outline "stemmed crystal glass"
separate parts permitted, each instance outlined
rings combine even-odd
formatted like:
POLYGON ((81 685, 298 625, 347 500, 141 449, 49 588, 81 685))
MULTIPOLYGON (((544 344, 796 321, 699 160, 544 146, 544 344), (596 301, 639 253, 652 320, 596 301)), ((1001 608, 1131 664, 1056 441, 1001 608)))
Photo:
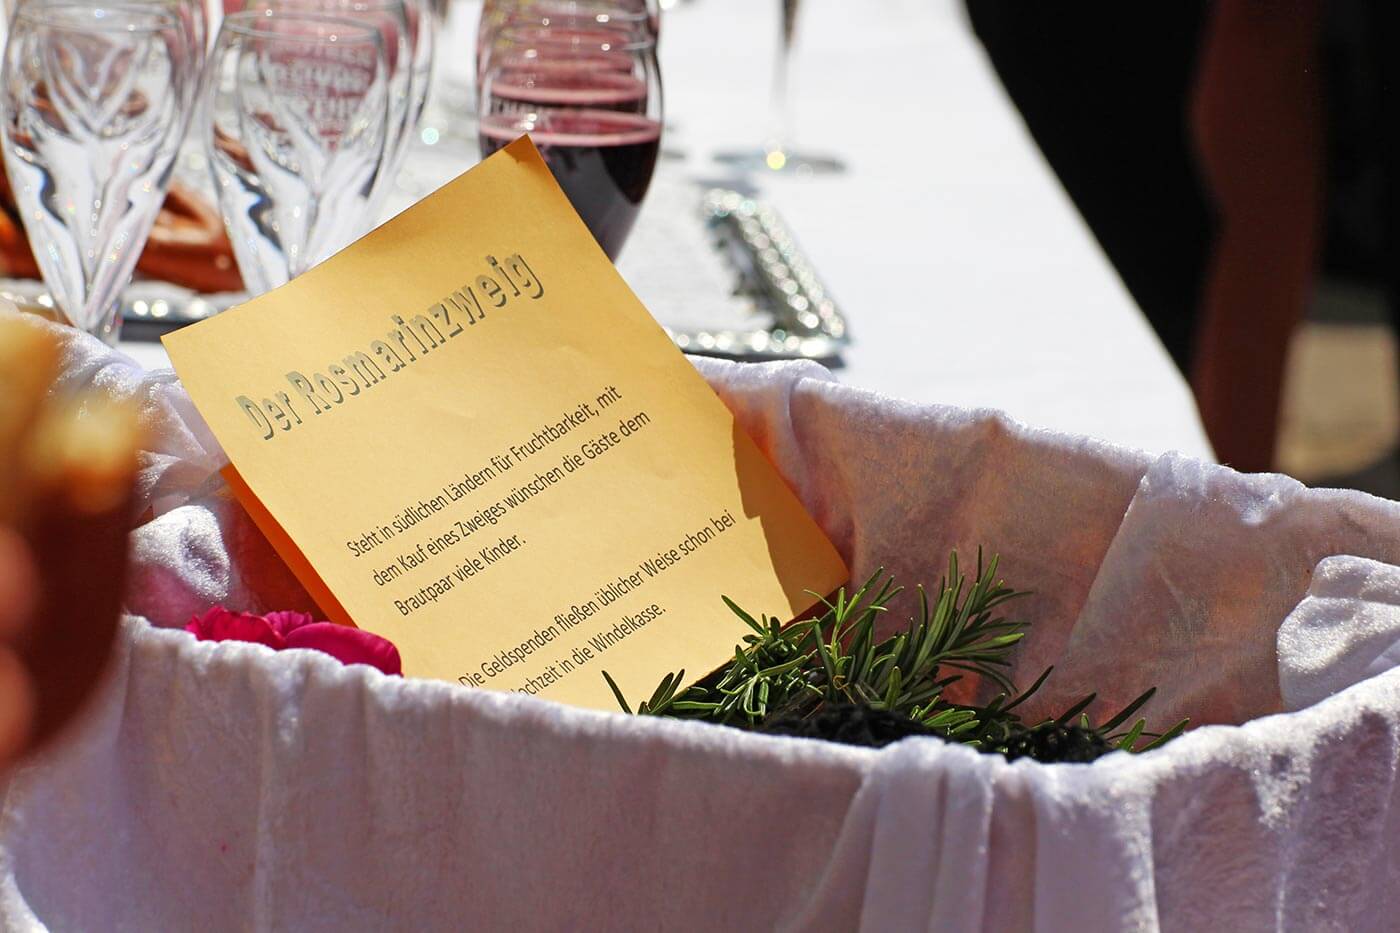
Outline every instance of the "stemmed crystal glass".
POLYGON ((243 9, 253 12, 282 12, 331 16, 363 23, 379 31, 385 49, 388 84, 389 133, 384 170, 380 171, 370 208, 371 214, 377 216, 402 164, 417 127, 417 119, 426 90, 422 85, 424 78, 418 74, 414 64, 416 34, 411 30, 409 13, 403 0, 254 0, 243 9))
POLYGON ((3 147, 5 166, 30 244, 58 314, 70 324, 114 344, 118 338, 120 294, 130 277, 168 188, 173 163, 185 129, 199 61, 183 22, 163 4, 29 3, 14 14, 3 64, 3 147))
POLYGON ((774 68, 771 103, 770 132, 761 149, 722 153, 715 156, 719 161, 747 169, 756 169, 804 175, 841 173, 845 171, 844 162, 832 156, 794 149, 791 143, 790 89, 792 82, 792 57, 801 0, 780 0, 781 10, 779 45, 774 68))
POLYGON ((340 250, 368 230, 374 219, 370 210, 389 147, 389 70, 383 41, 377 27, 347 19, 299 13, 243 11, 226 17, 209 61, 204 102, 204 140, 224 220, 245 285, 255 295, 277 287, 340 250))

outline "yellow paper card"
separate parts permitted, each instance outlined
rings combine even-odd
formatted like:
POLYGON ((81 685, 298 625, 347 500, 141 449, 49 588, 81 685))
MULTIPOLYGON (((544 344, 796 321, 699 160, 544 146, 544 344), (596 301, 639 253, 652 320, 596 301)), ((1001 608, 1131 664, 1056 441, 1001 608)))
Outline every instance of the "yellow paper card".
POLYGON ((607 669, 630 698, 648 696, 662 675, 682 667, 695 679, 724 663, 746 629, 719 601, 722 593, 754 612, 793 617, 848 578, 841 558, 748 436, 624 283, 574 212, 531 143, 521 139, 339 254, 273 292, 166 337, 164 342, 188 392, 230 457, 229 484, 327 614, 392 639, 401 652, 405 673, 498 690, 518 690, 588 707, 617 708, 601 672, 607 669))

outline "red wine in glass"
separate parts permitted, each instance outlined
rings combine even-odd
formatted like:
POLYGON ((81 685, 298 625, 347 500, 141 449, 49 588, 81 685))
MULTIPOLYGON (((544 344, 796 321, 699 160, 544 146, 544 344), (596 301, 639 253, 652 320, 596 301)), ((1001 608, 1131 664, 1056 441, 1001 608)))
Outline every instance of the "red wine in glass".
POLYGON ((661 123, 642 114, 603 109, 565 109, 536 111, 533 126, 521 119, 522 113, 496 112, 481 118, 480 139, 483 158, 528 132, 569 200, 605 253, 615 261, 631 230, 655 170, 660 145, 661 123))
POLYGON ((645 20, 635 16, 632 26, 585 24, 574 18, 546 19, 535 25, 508 25, 493 39, 482 63, 480 146, 485 157, 528 132, 568 198, 608 257, 615 260, 632 228, 653 175, 659 154, 662 122, 662 91, 653 38, 637 27, 645 20))

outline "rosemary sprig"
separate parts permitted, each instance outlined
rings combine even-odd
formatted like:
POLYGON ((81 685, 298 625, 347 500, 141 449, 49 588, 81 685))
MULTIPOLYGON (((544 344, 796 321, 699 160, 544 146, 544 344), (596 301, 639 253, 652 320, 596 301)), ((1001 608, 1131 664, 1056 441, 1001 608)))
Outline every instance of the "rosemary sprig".
MULTIPOLYGON (((638 705, 635 714, 687 718, 752 729, 775 723, 808 720, 827 708, 862 707, 906 718, 919 728, 946 739, 1012 755, 1026 743, 1025 736, 1049 729, 1076 730, 1099 748, 1142 752, 1166 743, 1186 729, 1185 719, 1163 733, 1148 732, 1144 718, 1119 731, 1156 693, 1150 689, 1104 723, 1094 725, 1086 714, 1096 697, 1092 693, 1052 719, 1029 724, 1015 711, 1046 682, 1053 669, 1047 669, 1027 690, 1018 692, 1009 677, 1010 653, 1026 634, 1030 624, 1001 616, 1003 605, 1025 594, 1011 589, 997 575, 998 557, 985 562, 980 548, 970 586, 954 551, 934 597, 918 588, 918 612, 901 632, 877 642, 877 623, 901 589, 881 569, 851 593, 842 587, 831 599, 819 597, 816 615, 785 626, 775 617, 756 618, 727 598, 723 602, 749 628, 729 664, 684 690, 684 670, 665 676, 650 698, 638 705), (999 687, 1002 692, 986 705, 957 704, 943 698, 948 687, 971 673, 999 687)), ((614 680, 603 672, 622 710, 634 712, 614 680)))

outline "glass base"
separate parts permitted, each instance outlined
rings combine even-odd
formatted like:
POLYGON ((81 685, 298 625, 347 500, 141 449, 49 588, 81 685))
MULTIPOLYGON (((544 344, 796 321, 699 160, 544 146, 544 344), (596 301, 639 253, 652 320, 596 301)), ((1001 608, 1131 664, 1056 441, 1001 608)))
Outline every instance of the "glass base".
POLYGON ((120 311, 120 301, 113 306, 111 314, 106 315, 90 329, 79 325, 59 308, 43 284, 32 280, 10 280, 0 292, 0 303, 9 302, 18 310, 50 322, 89 333, 106 345, 114 347, 122 335, 122 315, 120 311))
POLYGON ((105 316, 93 329, 82 328, 58 308, 47 290, 39 290, 37 294, 5 291, 0 291, 0 300, 9 301, 20 311, 28 313, 53 323, 84 331, 97 338, 110 347, 115 347, 120 337, 122 319, 118 302, 110 314, 105 316))
POLYGON ((720 163, 747 171, 795 175, 826 175, 843 173, 847 170, 844 162, 833 156, 775 146, 743 151, 717 153, 714 158, 720 163))

